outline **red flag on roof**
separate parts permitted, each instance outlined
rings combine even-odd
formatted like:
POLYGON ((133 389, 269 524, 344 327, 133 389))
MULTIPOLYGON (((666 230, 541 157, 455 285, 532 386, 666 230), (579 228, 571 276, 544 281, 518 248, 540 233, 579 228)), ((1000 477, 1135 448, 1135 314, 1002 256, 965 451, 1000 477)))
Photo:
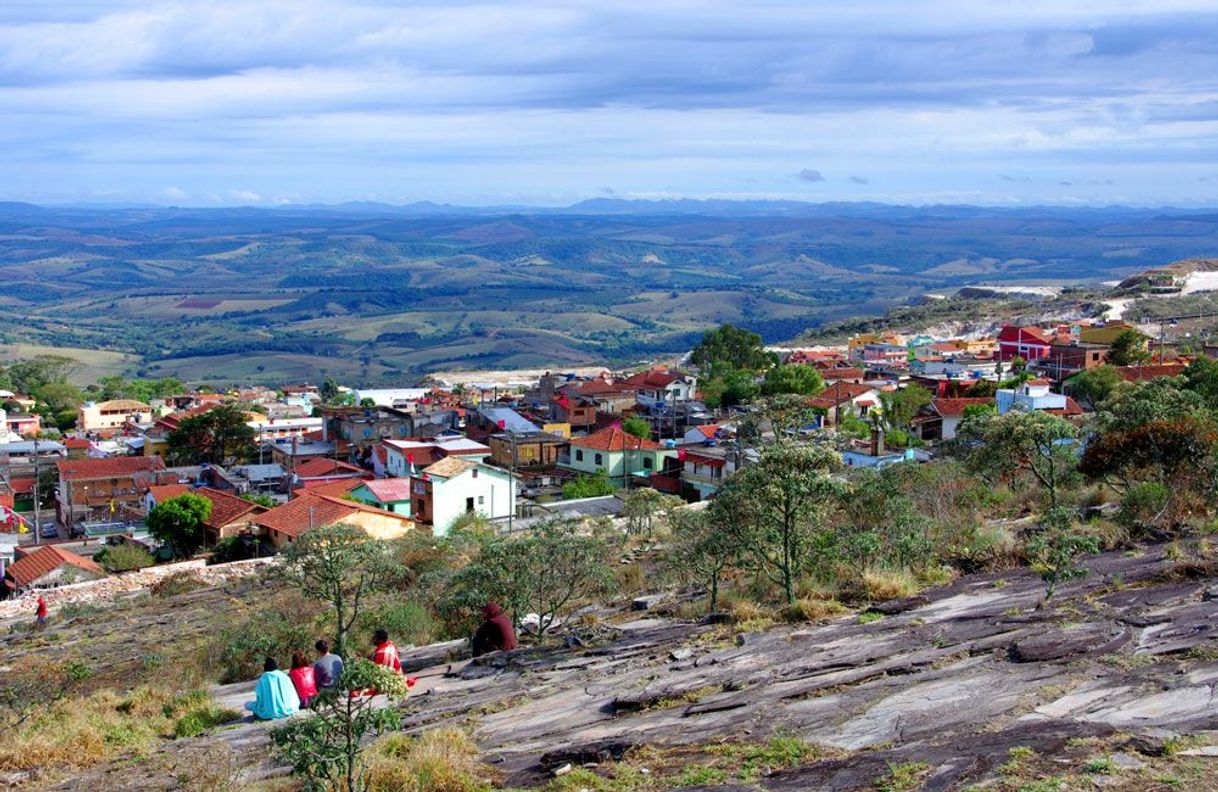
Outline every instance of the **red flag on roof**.
POLYGON ((682 462, 686 459, 687 453, 686 449, 678 449, 677 454, 677 459, 682 462))
POLYGON ((413 452, 406 452, 406 459, 409 464, 413 465, 415 457, 413 452))
POLYGON ((568 409, 570 406, 570 400, 566 394, 562 394, 557 400, 558 404, 565 409, 568 409))
POLYGON ((499 429, 501 430, 505 430, 506 428, 506 420, 504 419, 500 419, 497 424, 499 429))

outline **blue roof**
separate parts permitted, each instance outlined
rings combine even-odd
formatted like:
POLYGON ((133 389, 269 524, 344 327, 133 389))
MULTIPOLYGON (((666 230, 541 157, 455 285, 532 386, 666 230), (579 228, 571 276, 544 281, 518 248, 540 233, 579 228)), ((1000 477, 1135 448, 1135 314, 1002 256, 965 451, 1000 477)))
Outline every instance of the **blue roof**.
MULTIPOLYGON (((0 453, 15 454, 29 454, 35 452, 35 441, 21 441, 19 442, 0 444, 0 453)), ((60 443, 54 441, 44 440, 38 440, 37 445, 37 453, 52 453, 65 452, 66 448, 60 443)))
POLYGON ((481 407, 478 412, 492 423, 497 425, 503 420, 505 430, 511 432, 533 432, 540 431, 540 427, 529 421, 512 409, 500 407, 481 407))

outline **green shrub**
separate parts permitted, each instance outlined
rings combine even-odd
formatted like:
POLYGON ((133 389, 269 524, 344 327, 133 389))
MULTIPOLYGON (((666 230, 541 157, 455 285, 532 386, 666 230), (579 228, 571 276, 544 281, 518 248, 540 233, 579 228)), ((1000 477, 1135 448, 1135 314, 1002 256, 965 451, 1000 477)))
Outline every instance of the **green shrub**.
POLYGON ((194 591, 206 587, 205 583, 194 573, 187 571, 180 571, 167 576, 153 584, 150 589, 153 595, 160 597, 169 597, 194 591))
POLYGON ((228 683, 256 678, 261 671, 266 657, 274 657, 285 662, 293 650, 311 647, 319 635, 311 621, 294 618, 276 609, 265 609, 232 627, 222 630, 214 648, 221 671, 221 683, 228 683))
POLYGON ((209 704, 203 704, 193 708, 177 719, 173 728, 174 738, 195 737, 216 726, 234 721, 241 717, 240 713, 233 710, 209 704))
POLYGON ((128 543, 105 547, 94 555, 93 559, 111 573, 117 573, 146 568, 155 565, 155 560, 151 553, 139 545, 128 543))
POLYGON ((437 631, 437 626, 427 609, 415 602, 398 602, 390 601, 362 611, 359 618, 360 631, 367 635, 378 628, 385 628, 397 645, 411 644, 418 645, 431 643, 437 631))
POLYGON ((1136 484, 1130 487, 1121 501, 1121 510, 1119 516, 1122 523, 1132 528, 1143 529, 1153 527, 1161 518, 1166 509, 1171 496, 1170 490, 1160 482, 1149 481, 1136 484))

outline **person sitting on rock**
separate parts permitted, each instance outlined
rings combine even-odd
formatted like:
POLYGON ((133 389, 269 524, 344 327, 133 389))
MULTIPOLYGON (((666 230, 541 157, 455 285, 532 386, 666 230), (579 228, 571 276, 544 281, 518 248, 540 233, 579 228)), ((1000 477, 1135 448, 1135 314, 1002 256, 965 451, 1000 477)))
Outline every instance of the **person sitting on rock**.
POLYGON ((324 639, 320 639, 314 644, 319 656, 313 665, 314 676, 317 687, 323 689, 335 687, 344 670, 344 662, 341 657, 330 652, 329 643, 324 639))
POLYGON ((299 698, 301 708, 308 708, 312 700, 318 693, 313 667, 306 658, 303 652, 294 650, 292 658, 292 667, 288 674, 299 698))
POLYGON ((300 701, 292 682, 288 675, 279 670, 275 659, 267 657, 264 664, 264 673, 259 677, 255 690, 255 700, 247 702, 243 706, 261 720, 270 720, 288 717, 299 711, 300 701))
POLYGON ((483 622, 474 635, 472 641, 472 653, 474 657, 495 651, 507 651, 514 650, 517 646, 517 639, 511 619, 507 616, 501 606, 494 602, 488 602, 482 610, 483 622))
POLYGON ((371 657, 372 662, 390 668, 398 673, 403 673, 398 652, 396 645, 390 640, 387 631, 380 627, 374 632, 373 641, 375 649, 371 657))

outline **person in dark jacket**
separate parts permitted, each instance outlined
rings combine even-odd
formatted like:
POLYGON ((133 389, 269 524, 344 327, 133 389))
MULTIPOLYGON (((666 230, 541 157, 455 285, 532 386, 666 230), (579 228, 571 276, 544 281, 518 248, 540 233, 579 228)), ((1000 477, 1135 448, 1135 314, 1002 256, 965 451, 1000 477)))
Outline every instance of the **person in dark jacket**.
POLYGON ((512 621, 498 604, 489 601, 483 609, 483 622, 473 636, 472 645, 472 652, 474 657, 495 651, 509 651, 517 648, 517 641, 512 621))

